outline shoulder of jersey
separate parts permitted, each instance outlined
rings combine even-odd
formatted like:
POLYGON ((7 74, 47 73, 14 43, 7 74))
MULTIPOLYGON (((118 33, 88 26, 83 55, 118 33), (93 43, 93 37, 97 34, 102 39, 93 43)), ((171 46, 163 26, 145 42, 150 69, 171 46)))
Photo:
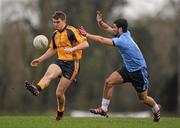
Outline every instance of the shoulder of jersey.
POLYGON ((74 26, 68 25, 67 28, 73 30, 77 30, 74 26))

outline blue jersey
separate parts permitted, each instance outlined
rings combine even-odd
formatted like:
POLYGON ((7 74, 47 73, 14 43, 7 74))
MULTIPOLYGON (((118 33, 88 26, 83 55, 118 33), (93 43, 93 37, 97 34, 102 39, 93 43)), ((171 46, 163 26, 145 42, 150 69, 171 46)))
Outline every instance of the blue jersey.
POLYGON ((127 33, 123 33, 120 37, 117 37, 112 39, 113 41, 114 46, 117 47, 120 54, 122 56, 123 62, 125 66, 129 72, 133 72, 138 70, 144 67, 147 68, 147 66, 144 58, 139 48, 132 38, 129 31, 125 32, 127 33))

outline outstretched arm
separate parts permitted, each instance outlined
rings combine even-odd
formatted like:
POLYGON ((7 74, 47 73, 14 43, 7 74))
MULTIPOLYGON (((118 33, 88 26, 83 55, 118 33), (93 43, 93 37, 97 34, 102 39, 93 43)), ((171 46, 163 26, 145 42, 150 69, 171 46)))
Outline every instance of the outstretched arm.
POLYGON ((98 35, 94 35, 89 33, 87 33, 86 37, 90 39, 96 41, 94 42, 98 42, 102 44, 109 45, 113 45, 113 43, 112 39, 103 37, 98 35))
POLYGON ((98 35, 94 35, 87 32, 86 31, 83 26, 80 26, 78 29, 81 35, 82 35, 90 39, 95 41, 96 42, 107 45, 113 45, 113 43, 112 39, 103 37, 98 35))
POLYGON ((37 67, 39 64, 40 63, 46 59, 52 56, 56 53, 56 50, 51 48, 49 48, 43 55, 36 59, 34 59, 31 63, 32 68, 33 67, 37 67))
POLYGON ((111 26, 106 23, 103 19, 102 13, 99 11, 96 12, 97 16, 96 14, 96 19, 100 28, 101 28, 105 31, 112 34, 115 34, 111 26))

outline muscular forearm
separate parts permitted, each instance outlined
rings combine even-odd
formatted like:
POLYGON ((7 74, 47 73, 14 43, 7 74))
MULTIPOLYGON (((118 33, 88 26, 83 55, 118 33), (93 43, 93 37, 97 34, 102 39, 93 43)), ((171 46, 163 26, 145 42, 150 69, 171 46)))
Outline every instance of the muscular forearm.
POLYGON ((56 50, 55 50, 51 48, 49 48, 43 55, 38 58, 40 62, 41 62, 48 58, 52 56, 56 53, 56 50))
POLYGON ((114 32, 111 26, 110 26, 102 20, 98 22, 98 25, 105 31, 109 33, 114 34, 114 32))
POLYGON ((81 43, 78 45, 74 47, 73 46, 73 51, 81 50, 89 47, 89 43, 86 41, 82 43, 81 43))
POLYGON ((95 41, 96 42, 107 45, 113 45, 112 40, 113 39, 106 38, 98 35, 94 35, 89 33, 87 33, 86 37, 90 39, 95 41))
POLYGON ((98 22, 99 27, 100 27, 105 30, 109 28, 110 26, 102 20, 98 22))

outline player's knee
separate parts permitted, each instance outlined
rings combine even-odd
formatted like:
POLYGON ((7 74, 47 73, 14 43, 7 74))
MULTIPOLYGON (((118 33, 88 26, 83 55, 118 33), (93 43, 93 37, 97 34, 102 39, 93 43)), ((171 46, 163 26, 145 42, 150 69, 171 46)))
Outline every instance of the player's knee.
POLYGON ((56 97, 61 97, 65 94, 64 93, 63 89, 58 89, 60 90, 56 91, 56 97))
POLYGON ((105 87, 107 88, 111 88, 113 84, 111 80, 110 79, 106 79, 105 82, 105 87))
POLYGON ((142 103, 146 103, 147 99, 147 97, 139 97, 139 101, 142 103))

